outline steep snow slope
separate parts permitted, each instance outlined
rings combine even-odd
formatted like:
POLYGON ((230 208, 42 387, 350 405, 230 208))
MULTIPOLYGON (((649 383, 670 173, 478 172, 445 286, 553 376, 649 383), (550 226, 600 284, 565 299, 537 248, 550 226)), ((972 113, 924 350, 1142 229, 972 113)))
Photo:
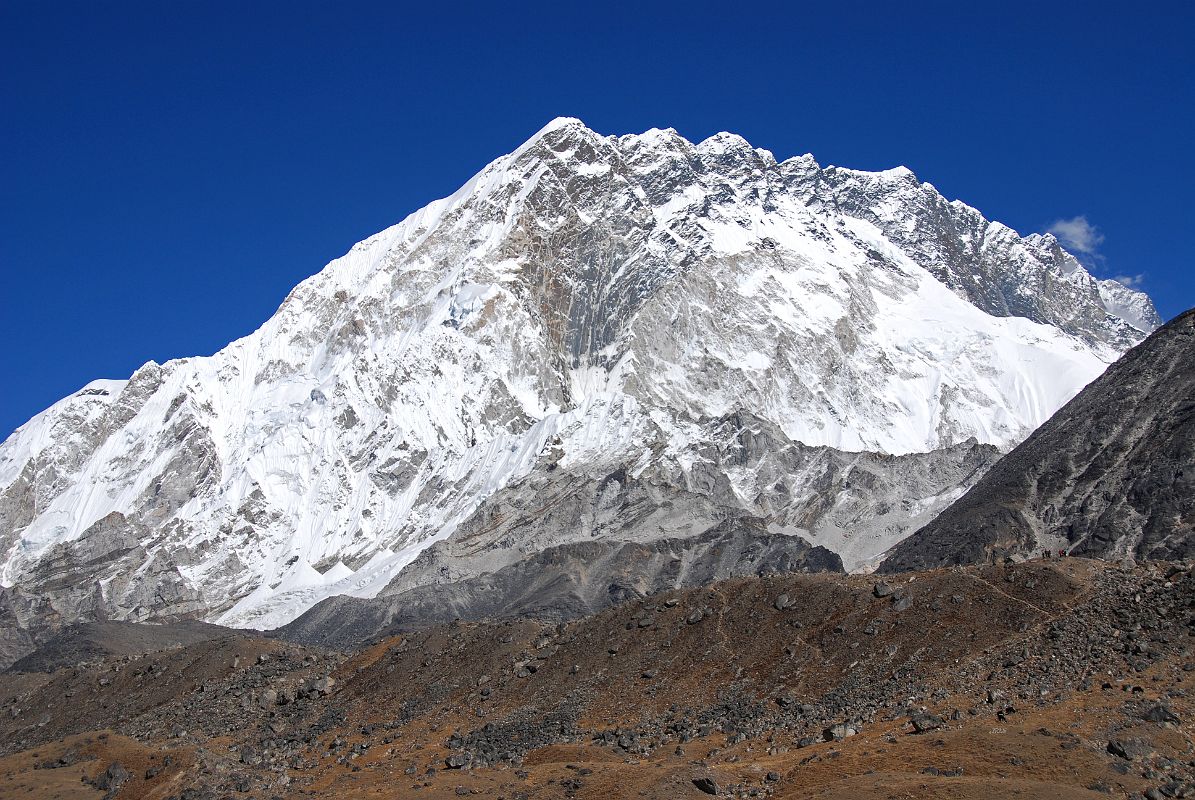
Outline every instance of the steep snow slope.
MULTIPOLYGON (((41 616, 146 618, 197 615, 237 625, 279 625, 329 594, 376 595, 427 546, 452 535, 486 500, 522 478, 558 468, 581 477, 651 469, 684 484, 709 464, 708 444, 729 416, 748 410, 792 444, 896 455, 926 453, 976 440, 1003 450, 1016 444, 1158 322, 1146 296, 1092 277, 1048 235, 1023 238, 899 169, 874 174, 818 166, 809 155, 780 162, 736 136, 722 133, 694 146, 670 130, 618 137, 601 137, 575 120, 560 119, 484 169, 457 192, 363 242, 295 289, 262 328, 210 357, 146 364, 126 382, 98 382, 35 417, 0 447, 0 578, 30 619, 41 616)), ((727 503, 753 509, 762 488, 754 470, 727 463, 717 470, 727 503)), ((914 516, 931 514, 966 489, 974 474, 953 488, 918 484, 914 516)), ((895 521, 868 547, 850 552, 856 566, 874 559, 908 528, 895 521)), ((847 531, 816 541, 841 553, 847 531)), ((807 518, 791 532, 819 527, 807 518)))

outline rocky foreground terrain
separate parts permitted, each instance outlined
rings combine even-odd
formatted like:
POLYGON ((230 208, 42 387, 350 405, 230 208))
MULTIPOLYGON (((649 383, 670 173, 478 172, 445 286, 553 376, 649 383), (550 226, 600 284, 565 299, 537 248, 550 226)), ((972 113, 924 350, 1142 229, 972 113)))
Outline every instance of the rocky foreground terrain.
POLYGON ((486 796, 499 798, 726 797, 826 798, 1195 797, 1195 576, 1191 562, 1124 564, 1072 559, 947 568, 882 577, 788 574, 740 578, 695 589, 661 591, 568 623, 521 621, 452 622, 341 652, 240 631, 209 629, 174 636, 170 626, 85 626, 67 629, 0 677, 0 796, 33 798, 378 798, 486 796))

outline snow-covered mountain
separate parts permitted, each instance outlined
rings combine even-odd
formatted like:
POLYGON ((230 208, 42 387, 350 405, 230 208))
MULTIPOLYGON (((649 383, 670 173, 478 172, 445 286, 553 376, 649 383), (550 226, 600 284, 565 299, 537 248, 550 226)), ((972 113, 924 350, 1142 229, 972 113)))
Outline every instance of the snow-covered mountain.
POLYGON ((143 365, 128 381, 96 381, 27 422, 0 447, 0 579, 18 619, 201 617, 239 626, 281 625, 330 594, 377 595, 424 549, 458 531, 503 531, 501 539, 452 563, 483 571, 491 548, 498 566, 552 545, 587 537, 643 539, 701 533, 719 518, 741 513, 840 553, 848 569, 863 567, 970 487, 999 453, 1014 446, 1160 321, 1147 297, 1117 283, 1094 279, 1051 235, 1023 237, 898 168, 876 173, 820 166, 808 155, 781 161, 729 133, 693 145, 669 129, 617 137, 599 135, 573 119, 558 119, 454 193, 367 240, 298 286, 260 329, 212 356, 143 365), (558 526, 503 526, 503 519, 542 517, 536 498, 562 499, 573 484, 594 489, 558 526), (652 514, 598 517, 633 486, 656 499, 652 514))

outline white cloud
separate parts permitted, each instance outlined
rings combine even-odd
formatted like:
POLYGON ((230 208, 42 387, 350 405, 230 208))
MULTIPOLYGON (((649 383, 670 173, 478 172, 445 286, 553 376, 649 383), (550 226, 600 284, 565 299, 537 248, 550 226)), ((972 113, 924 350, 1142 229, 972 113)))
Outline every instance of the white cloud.
MULTIPOLYGON (((1048 227, 1047 232, 1054 235, 1064 247, 1076 256, 1089 270, 1106 277, 1111 270, 1107 267, 1104 256, 1098 251, 1105 239, 1104 234, 1082 214, 1072 218, 1057 220, 1048 227)), ((1130 289, 1144 291, 1145 274, 1116 274, 1111 279, 1130 289)))
POLYGON ((1054 234, 1063 245, 1067 248, 1081 254, 1094 257, 1098 255, 1098 249, 1104 240, 1104 236, 1096 226, 1091 224, 1084 215, 1080 215, 1069 219, 1061 219, 1056 221, 1047 229, 1049 233, 1054 234))

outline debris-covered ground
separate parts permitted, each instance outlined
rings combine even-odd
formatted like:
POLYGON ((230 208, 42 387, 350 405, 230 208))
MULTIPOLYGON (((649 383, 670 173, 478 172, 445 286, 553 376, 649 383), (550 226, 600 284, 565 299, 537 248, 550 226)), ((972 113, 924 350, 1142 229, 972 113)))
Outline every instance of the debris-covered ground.
MULTIPOLYGON (((741 796, 798 798, 1195 797, 1195 656, 1195 582, 1190 563, 1155 563, 1128 568, 1075 559, 913 573, 883 578, 794 575, 735 580, 702 589, 657 594, 563 626, 526 621, 446 625, 342 654, 236 633, 139 655, 111 654, 89 645, 86 661, 46 672, 11 672, 0 676, 0 796, 169 798, 428 797, 576 798, 741 796)), ((43 652, 40 663, 57 665, 63 660, 43 652)))

